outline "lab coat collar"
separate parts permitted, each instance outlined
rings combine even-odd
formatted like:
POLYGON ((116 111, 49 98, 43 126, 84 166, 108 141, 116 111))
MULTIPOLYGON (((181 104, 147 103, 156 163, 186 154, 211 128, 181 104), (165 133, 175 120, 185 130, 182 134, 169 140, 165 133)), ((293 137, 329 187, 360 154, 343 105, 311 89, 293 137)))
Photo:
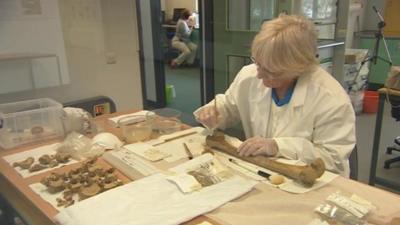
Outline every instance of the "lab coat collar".
POLYGON ((283 132, 289 123, 301 117, 302 109, 301 107, 304 105, 306 98, 308 88, 311 77, 309 73, 299 76, 292 96, 291 102, 289 102, 288 107, 288 108, 281 117, 281 119, 277 125, 275 132, 271 135, 275 136, 280 135, 281 132, 283 132))
MULTIPOLYGON (((311 78, 311 74, 309 73, 305 74, 303 74, 298 77, 297 83, 295 87, 291 101, 292 101, 292 107, 296 107, 303 106, 305 102, 306 97, 309 83, 311 78)), ((316 71, 314 71, 310 73, 314 73, 316 71)))
MULTIPOLYGON (((273 135, 274 137, 284 130, 287 125, 294 117, 298 117, 297 112, 301 112, 301 109, 296 109, 304 105, 308 87, 311 77, 309 73, 299 76, 293 94, 292 98, 287 106, 289 107, 285 115, 281 116, 282 120, 277 124, 277 128, 273 135)), ((257 86, 258 92, 257 98, 253 99, 254 103, 251 104, 257 104, 257 108, 253 113, 252 118, 256 118, 258 114, 259 115, 265 115, 266 120, 256 121, 258 122, 252 121, 254 133, 250 133, 249 138, 255 134, 267 134, 268 128, 270 121, 269 121, 271 109, 273 103, 271 94, 273 89, 265 87, 262 82, 259 82, 257 86), (262 102, 262 104, 258 104, 258 103, 262 102)))
POLYGON ((256 105, 255 111, 251 112, 251 118, 253 126, 252 132, 248 134, 246 132, 247 138, 249 138, 257 134, 261 135, 262 134, 267 134, 267 128, 269 121, 268 122, 270 115, 270 111, 272 100, 271 94, 272 90, 271 88, 266 88, 263 84, 262 82, 258 82, 256 90, 257 90, 256 95, 256 96, 258 96, 250 101, 254 101, 250 104, 255 105, 256 105), (262 114, 265 119, 261 120, 257 119, 262 114))

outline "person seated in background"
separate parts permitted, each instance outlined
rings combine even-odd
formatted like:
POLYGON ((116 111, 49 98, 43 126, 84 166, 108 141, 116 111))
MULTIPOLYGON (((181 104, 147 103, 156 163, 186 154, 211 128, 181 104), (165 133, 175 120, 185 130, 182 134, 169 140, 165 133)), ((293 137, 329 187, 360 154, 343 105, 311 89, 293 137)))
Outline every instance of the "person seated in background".
POLYGON ((251 55, 254 63, 243 67, 235 78, 233 82, 224 94, 217 95, 215 100, 200 108, 194 112, 196 119, 205 126, 211 129, 218 128, 223 129, 241 121, 247 139, 241 145, 238 149, 239 155, 249 157, 259 155, 271 157, 282 157, 310 163, 319 157, 323 160, 327 169, 338 174, 348 177, 350 172, 349 163, 349 157, 355 145, 356 140, 355 131, 355 114, 349 98, 342 86, 328 73, 320 67, 316 57, 317 51, 317 36, 313 23, 305 18, 300 16, 282 15, 275 19, 264 23, 260 31, 254 38, 251 49, 251 55))
POLYGON ((193 24, 189 24, 189 18, 192 14, 190 10, 184 9, 177 23, 175 35, 172 39, 172 47, 180 50, 180 55, 176 58, 171 61, 171 67, 174 68, 183 64, 184 63, 189 66, 193 65, 196 56, 197 46, 195 43, 191 42, 190 37, 191 33, 194 28, 193 24))

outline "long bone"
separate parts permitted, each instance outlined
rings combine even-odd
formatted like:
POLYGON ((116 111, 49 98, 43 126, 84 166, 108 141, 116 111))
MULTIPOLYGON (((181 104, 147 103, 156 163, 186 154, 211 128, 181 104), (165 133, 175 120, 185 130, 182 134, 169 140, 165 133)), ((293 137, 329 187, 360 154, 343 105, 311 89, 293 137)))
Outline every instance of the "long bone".
POLYGON ((206 137, 206 142, 207 146, 213 149, 219 150, 223 152, 228 154, 259 166, 276 172, 296 180, 306 186, 312 186, 317 178, 318 178, 324 173, 325 169, 325 165, 323 161, 319 158, 315 159, 315 161, 308 165, 303 166, 286 164, 276 161, 264 156, 258 156, 248 157, 240 156, 237 151, 237 148, 233 146, 226 141, 223 132, 215 132, 214 135, 206 137))

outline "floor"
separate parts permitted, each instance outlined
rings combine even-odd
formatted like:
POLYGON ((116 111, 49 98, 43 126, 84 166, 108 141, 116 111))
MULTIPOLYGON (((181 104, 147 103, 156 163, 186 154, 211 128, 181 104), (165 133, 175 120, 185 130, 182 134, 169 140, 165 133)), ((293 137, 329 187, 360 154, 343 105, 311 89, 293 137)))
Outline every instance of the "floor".
MULTIPOLYGON (((193 126, 198 125, 192 116, 192 112, 200 106, 200 72, 199 68, 183 68, 171 69, 166 66, 166 83, 174 86, 176 94, 176 96, 167 107, 178 109, 183 113, 181 118, 184 122, 193 126)), ((358 155, 358 180, 364 183, 368 183, 370 170, 371 158, 375 124, 376 114, 361 114, 357 116, 356 126, 358 155)), ((400 136, 400 129, 399 131, 400 121, 398 124, 390 115, 390 106, 386 103, 383 121, 380 146, 380 153, 377 168, 377 176, 396 181, 400 181, 400 162, 392 164, 390 169, 383 169, 384 160, 398 156, 400 157, 400 152, 396 152, 394 151, 392 155, 385 154, 386 147, 393 145, 393 141, 396 136, 400 136)), ((235 136, 243 136, 239 130, 241 128, 233 128, 228 133, 235 136)))
MULTIPOLYGON (((390 169, 384 169, 383 165, 385 160, 395 157, 400 157, 400 152, 393 151, 392 155, 386 154, 386 147, 394 145, 394 139, 396 136, 400 136, 400 131, 399 129, 400 123, 395 121, 390 114, 390 105, 385 104, 384 115, 382 123, 382 129, 380 143, 380 148, 377 167, 377 176, 385 178, 390 180, 399 182, 400 174, 400 162, 392 164, 390 169)), ((375 126, 376 114, 362 114, 357 117, 356 126, 358 154, 358 167, 359 171, 358 180, 367 184, 369 179, 373 140, 375 126)), ((400 194, 400 191, 396 192, 400 194)))
POLYGON ((192 125, 197 125, 194 119, 192 114, 195 110, 201 106, 200 79, 200 67, 180 67, 173 69, 166 65, 165 68, 166 85, 172 85, 175 92, 175 96, 167 105, 167 107, 177 109, 182 112, 181 120, 187 124, 192 125))

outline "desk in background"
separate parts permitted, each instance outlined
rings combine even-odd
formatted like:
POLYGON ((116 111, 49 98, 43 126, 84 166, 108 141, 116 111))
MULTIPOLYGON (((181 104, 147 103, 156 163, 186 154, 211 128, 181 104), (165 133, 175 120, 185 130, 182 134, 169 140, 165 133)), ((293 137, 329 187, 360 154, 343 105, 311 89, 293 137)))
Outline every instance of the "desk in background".
POLYGON ((377 112, 375 128, 373 144, 370 173, 369 182, 370 185, 374 185, 376 184, 391 188, 395 190, 400 191, 400 183, 393 181, 377 176, 376 171, 379 153, 380 149, 379 149, 381 133, 383 113, 384 113, 384 108, 385 100, 387 96, 400 99, 400 91, 394 90, 390 90, 386 88, 382 88, 378 90, 379 96, 378 112, 377 112))
MULTIPOLYGON (((294 194, 288 193, 263 183, 257 184, 254 190, 243 196, 230 202, 211 212, 185 223, 187 225, 192 225, 207 221, 214 225, 254 225, 261 224, 265 225, 286 224, 308 224, 317 216, 314 212, 314 208, 325 200, 327 196, 339 190, 345 193, 353 193, 377 205, 377 213, 386 216, 392 215, 395 213, 400 213, 400 196, 395 194, 348 179, 341 177, 337 177, 329 184, 319 189, 303 194, 294 194)), ((59 212, 31 190, 28 185, 37 182, 43 177, 52 172, 46 172, 32 177, 22 178, 3 158, 3 156, 31 149, 49 143, 46 142, 9 150, 1 150, 0 155, 0 191, 24 219, 32 225, 54 225, 52 218, 59 212)), ((119 114, 106 115, 96 118, 98 124, 107 131, 121 137, 121 129, 113 127, 107 123, 106 119, 111 116, 115 116, 119 114)), ((78 166, 80 164, 72 164, 55 170, 58 172, 65 171, 78 166)), ((118 176, 125 181, 130 180, 123 174, 118 172, 118 176)), ((100 163, 104 163, 108 165, 104 160, 99 159, 100 163)))

